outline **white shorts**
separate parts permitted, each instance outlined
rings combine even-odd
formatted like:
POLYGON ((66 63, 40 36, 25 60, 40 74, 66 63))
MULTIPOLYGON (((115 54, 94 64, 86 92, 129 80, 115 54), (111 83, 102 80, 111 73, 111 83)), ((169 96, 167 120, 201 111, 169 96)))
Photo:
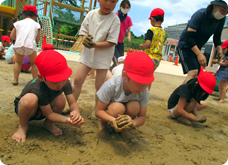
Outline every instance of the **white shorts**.
POLYGON ((6 60, 8 64, 12 64, 11 58, 5 58, 5 60, 6 60))
POLYGON ((176 118, 174 115, 173 110, 175 108, 170 108, 172 109, 168 109, 168 111, 171 117, 176 118))

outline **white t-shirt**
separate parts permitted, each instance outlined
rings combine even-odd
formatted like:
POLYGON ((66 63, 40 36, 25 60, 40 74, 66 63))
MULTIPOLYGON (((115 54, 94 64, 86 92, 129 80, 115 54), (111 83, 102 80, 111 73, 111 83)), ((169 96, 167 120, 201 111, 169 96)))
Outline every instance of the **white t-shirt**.
POLYGON ((112 69, 112 73, 114 77, 115 76, 122 75, 122 71, 123 71, 124 64, 120 64, 116 66, 112 69))
POLYGON ((117 102, 126 103, 133 100, 135 101, 139 101, 140 106, 142 107, 146 107, 149 99, 149 92, 147 87, 143 92, 142 92, 136 95, 132 93, 126 97, 123 85, 124 81, 123 82, 122 76, 115 76, 106 81, 101 87, 96 94, 100 100, 101 101, 106 104, 110 104, 112 102, 117 102))
POLYGON ((16 40, 14 46, 14 48, 23 47, 34 49, 32 50, 37 51, 36 40, 37 35, 38 31, 39 28, 40 30, 40 24, 34 21, 33 19, 29 18, 25 18, 25 19, 18 21, 13 24, 16 30, 16 40))
MULTIPOLYGON (((117 44, 120 28, 120 21, 116 14, 115 15, 112 11, 110 14, 106 15, 101 15, 98 13, 99 9, 94 9, 87 14, 83 22, 82 23, 80 30, 79 35, 86 35, 91 34, 93 37, 93 41, 97 43, 98 42, 106 41, 117 44)), ((114 45, 113 47, 105 48, 93 48, 89 49, 85 47, 84 47, 80 58, 79 61, 87 66, 91 68, 98 69, 108 69, 110 66, 112 59, 114 55, 114 45)))

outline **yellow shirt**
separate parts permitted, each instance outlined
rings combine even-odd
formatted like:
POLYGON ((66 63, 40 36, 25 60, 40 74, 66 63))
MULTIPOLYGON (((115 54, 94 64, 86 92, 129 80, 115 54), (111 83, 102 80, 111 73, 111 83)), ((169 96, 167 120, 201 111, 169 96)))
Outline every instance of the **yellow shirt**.
POLYGON ((145 49, 145 51, 151 59, 159 60, 160 61, 162 57, 162 50, 165 37, 165 33, 164 29, 163 29, 160 27, 153 27, 149 29, 153 32, 153 37, 152 39, 150 48, 145 49))

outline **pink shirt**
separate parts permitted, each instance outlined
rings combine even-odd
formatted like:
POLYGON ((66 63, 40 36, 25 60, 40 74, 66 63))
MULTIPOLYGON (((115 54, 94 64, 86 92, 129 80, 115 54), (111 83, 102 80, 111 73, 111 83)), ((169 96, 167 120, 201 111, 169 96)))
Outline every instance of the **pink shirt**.
MULTIPOLYGON (((124 38, 126 34, 128 27, 134 26, 133 25, 133 24, 131 19, 128 15, 124 21, 120 21, 121 23, 120 27, 120 31, 118 41, 119 43, 123 43, 124 42, 124 38)), ((119 16, 118 13, 119 12, 114 13, 118 16, 119 16)))

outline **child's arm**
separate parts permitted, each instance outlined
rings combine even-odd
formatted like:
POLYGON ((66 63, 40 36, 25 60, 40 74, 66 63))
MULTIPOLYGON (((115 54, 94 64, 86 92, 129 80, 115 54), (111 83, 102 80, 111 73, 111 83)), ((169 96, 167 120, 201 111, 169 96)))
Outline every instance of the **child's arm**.
POLYGON ((132 119, 133 127, 137 127, 143 125, 145 123, 146 115, 147 107, 141 107, 140 112, 138 115, 138 117, 133 120, 132 119))
POLYGON ((185 108, 187 100, 188 99, 184 97, 180 97, 177 105, 176 108, 177 113, 182 116, 186 118, 191 120, 196 121, 196 116, 195 116, 191 114, 186 111, 185 111, 184 107, 185 108))
POLYGON ((71 95, 66 95, 67 100, 71 111, 70 115, 73 117, 71 119, 73 120, 74 124, 78 125, 82 125, 84 123, 84 119, 81 117, 79 109, 79 106, 74 97, 73 94, 69 94, 71 95))
POLYGON ((10 34, 10 38, 13 40, 16 40, 16 30, 17 29, 13 28, 10 34))
POLYGON ((128 37, 127 38, 130 44, 131 40, 131 34, 130 27, 128 27, 127 35, 128 37))
POLYGON ((38 29, 37 37, 36 38, 36 42, 39 42, 41 33, 41 29, 38 29))
POLYGON ((217 63, 221 66, 227 66, 228 64, 228 59, 227 59, 223 62, 219 62, 217 63))
POLYGON ((107 122, 113 123, 115 119, 116 118, 108 114, 105 110, 108 104, 106 104, 102 102, 99 100, 98 101, 95 111, 95 115, 99 118, 107 122))
POLYGON ((150 48, 151 44, 151 40, 145 40, 147 41, 143 44, 141 44, 139 45, 140 49, 150 48))

